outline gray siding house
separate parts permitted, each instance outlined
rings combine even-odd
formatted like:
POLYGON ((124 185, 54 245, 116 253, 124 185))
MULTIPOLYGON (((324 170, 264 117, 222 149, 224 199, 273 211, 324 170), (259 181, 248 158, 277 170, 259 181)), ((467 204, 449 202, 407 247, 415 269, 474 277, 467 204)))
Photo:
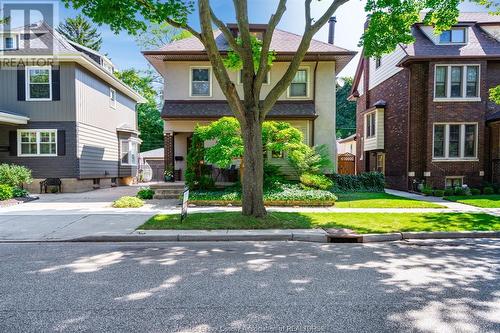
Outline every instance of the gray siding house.
POLYGON ((130 183, 137 174, 137 158, 140 141, 137 125, 136 104, 144 101, 142 97, 115 77, 113 65, 105 56, 66 39, 46 24, 42 22, 14 30, 0 31, 0 163, 12 163, 26 166, 32 170, 35 181, 27 187, 34 192, 39 189, 39 181, 48 178, 58 178, 62 180, 64 193, 89 190, 96 187, 130 183))

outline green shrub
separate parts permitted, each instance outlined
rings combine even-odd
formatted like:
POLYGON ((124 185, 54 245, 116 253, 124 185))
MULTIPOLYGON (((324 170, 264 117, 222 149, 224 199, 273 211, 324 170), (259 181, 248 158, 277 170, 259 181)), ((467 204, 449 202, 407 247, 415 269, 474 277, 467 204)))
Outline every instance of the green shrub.
POLYGON ((471 191, 471 195, 479 195, 481 194, 481 190, 476 188, 473 188, 469 191, 471 191))
POLYGON ((266 161, 264 163, 264 188, 267 189, 272 189, 277 188, 283 184, 288 182, 285 177, 282 173, 280 169, 281 169, 281 167, 277 165, 271 164, 266 161))
POLYGON ((13 191, 12 187, 6 184, 0 184, 0 201, 11 199, 13 198, 13 191))
POLYGON ((484 187, 483 190, 483 194, 488 195, 494 194, 494 189, 491 187, 484 187))
POLYGON ((299 144, 289 150, 287 157, 288 162, 295 170, 299 176, 305 173, 318 174, 324 170, 331 168, 333 164, 330 158, 328 147, 326 145, 322 145, 311 147, 305 144, 299 144))
POLYGON ((469 188, 465 187, 456 187, 452 190, 454 191, 454 195, 459 196, 467 196, 471 195, 471 192, 469 188))
POLYGON ((452 196, 453 196, 454 192, 455 191, 451 188, 448 188, 444 190, 444 195, 445 197, 452 196))
POLYGON ((443 197, 445 193, 445 191, 443 190, 435 190, 434 192, 434 196, 439 197, 443 197))
POLYGON ((426 187, 422 189, 422 193, 427 196, 432 196, 434 194, 434 190, 433 192, 432 188, 428 188, 426 187))
POLYGON ((115 201, 114 201, 112 206, 115 208, 138 208, 143 206, 144 205, 144 201, 136 197, 126 196, 124 196, 115 201))
POLYGON ((29 192, 25 189, 18 187, 14 187, 13 190, 13 197, 17 198, 18 197, 27 197, 29 194, 29 192))
POLYGON ((136 196, 140 199, 146 200, 153 199, 155 192, 153 189, 149 188, 141 188, 138 192, 136 196))
POLYGON ((32 177, 31 170, 23 166, 12 164, 0 164, 0 184, 6 184, 12 187, 21 187, 25 183, 32 183, 32 177))
POLYGON ((318 175, 307 173, 305 173, 300 176, 300 182, 306 187, 310 188, 314 188, 324 190, 328 190, 332 188, 333 184, 333 182, 327 177, 323 175, 318 175))
POLYGON ((358 175, 345 175, 335 174, 331 176, 334 183, 333 190, 335 192, 384 192, 385 185, 385 181, 383 173, 373 172, 369 172, 367 173, 362 173, 358 175))

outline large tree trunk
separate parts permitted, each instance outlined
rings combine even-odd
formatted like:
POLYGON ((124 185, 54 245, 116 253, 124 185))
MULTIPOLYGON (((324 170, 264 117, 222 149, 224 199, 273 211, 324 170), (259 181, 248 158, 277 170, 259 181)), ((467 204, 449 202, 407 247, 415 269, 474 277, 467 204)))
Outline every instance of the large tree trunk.
POLYGON ((243 161, 244 165, 242 187, 242 214, 247 216, 262 217, 266 216, 266 210, 264 206, 263 195, 263 154, 262 131, 262 127, 260 122, 252 117, 252 119, 247 119, 246 124, 241 124, 241 128, 244 146, 244 152, 243 161))

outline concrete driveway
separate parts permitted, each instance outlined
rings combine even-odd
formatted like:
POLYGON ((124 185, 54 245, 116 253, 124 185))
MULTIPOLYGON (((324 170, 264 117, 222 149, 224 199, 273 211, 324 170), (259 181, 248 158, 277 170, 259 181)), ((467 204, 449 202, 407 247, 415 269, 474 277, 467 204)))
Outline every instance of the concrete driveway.
POLYGON ((160 212, 167 211, 179 211, 178 200, 150 200, 144 207, 137 209, 116 209, 111 206, 113 201, 125 195, 135 196, 140 186, 122 186, 124 187, 108 188, 82 193, 40 194, 40 200, 14 206, 0 208, 0 241, 26 240, 35 241, 57 240, 96 235, 110 235, 131 233, 140 225, 152 216, 160 212))

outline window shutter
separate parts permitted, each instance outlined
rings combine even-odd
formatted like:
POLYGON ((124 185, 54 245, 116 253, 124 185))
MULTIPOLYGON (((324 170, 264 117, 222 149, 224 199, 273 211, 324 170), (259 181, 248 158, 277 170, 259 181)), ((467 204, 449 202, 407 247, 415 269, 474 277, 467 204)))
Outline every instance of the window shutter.
POLYGON ((18 155, 17 146, 17 131, 10 131, 9 134, 9 155, 12 156, 16 156, 18 155))
POLYGON ((60 67, 58 66, 53 66, 51 75, 52 77, 52 100, 55 101, 59 101, 60 99, 60 67))
POLYGON ((17 73, 17 93, 18 101, 25 101, 26 99, 26 89, 25 85, 26 81, 25 67, 23 66, 18 66, 17 73))
POLYGON ((57 133, 57 155, 60 156, 64 156, 66 153, 66 146, 65 131, 63 130, 58 130, 57 133))

